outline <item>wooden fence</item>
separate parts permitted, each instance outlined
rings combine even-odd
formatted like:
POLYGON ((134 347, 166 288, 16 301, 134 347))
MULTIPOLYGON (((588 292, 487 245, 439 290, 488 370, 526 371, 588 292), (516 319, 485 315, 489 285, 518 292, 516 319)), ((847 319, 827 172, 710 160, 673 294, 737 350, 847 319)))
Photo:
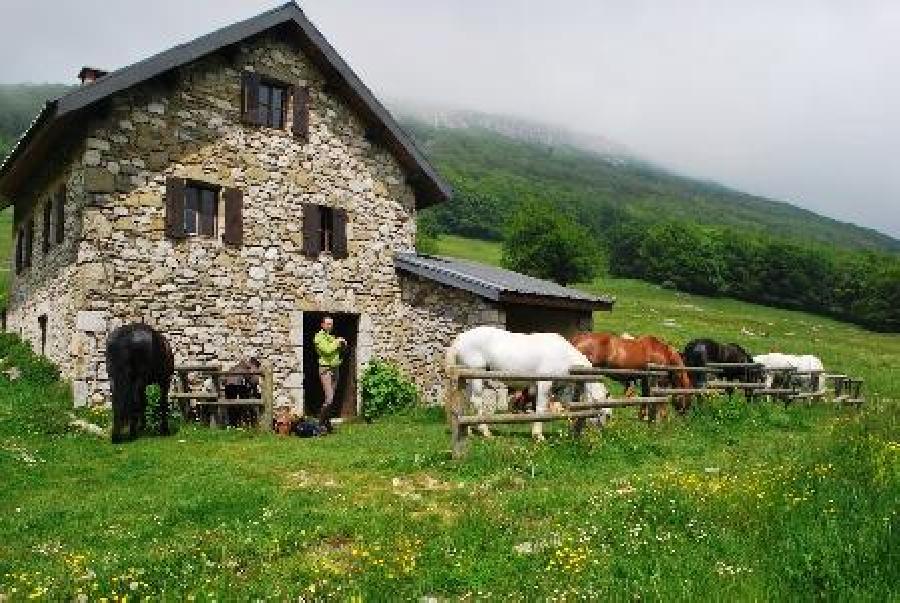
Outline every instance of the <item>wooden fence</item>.
POLYGON ((201 409, 201 415, 206 414, 210 427, 223 426, 226 422, 225 416, 228 408, 249 408, 255 412, 257 419, 257 427, 264 431, 271 431, 273 420, 273 377, 271 367, 266 366, 258 370, 224 371, 217 365, 184 365, 176 367, 177 385, 176 391, 170 394, 170 398, 178 404, 184 417, 189 416, 192 406, 201 409), (260 398, 248 399, 239 398, 235 399, 226 398, 221 379, 232 376, 256 376, 260 378, 260 398), (191 391, 190 378, 191 373, 198 375, 201 381, 211 378, 214 391, 191 391))
POLYGON ((527 423, 541 423, 564 420, 573 421, 572 430, 574 435, 580 435, 587 419, 600 417, 604 408, 638 406, 648 406, 648 420, 655 421, 660 406, 669 402, 667 397, 649 395, 657 377, 664 375, 662 371, 635 371, 615 369, 586 369, 584 373, 559 375, 517 373, 455 367, 448 370, 449 383, 445 404, 450 425, 453 458, 460 458, 464 455, 469 428, 478 425, 527 423), (479 379, 501 382, 507 384, 531 384, 543 381, 558 383, 584 384, 602 382, 603 376, 618 376, 631 375, 642 382, 642 395, 638 397, 612 398, 596 401, 584 399, 565 404, 562 411, 535 413, 508 413, 473 415, 464 414, 467 410, 465 391, 467 381, 479 379))
POLYGON ((598 417, 604 408, 647 406, 649 422, 655 421, 660 406, 667 403, 672 396, 697 396, 742 390, 748 402, 762 396, 777 396, 786 405, 795 400, 810 400, 827 396, 826 390, 818 385, 820 379, 833 381, 833 398, 836 402, 860 406, 864 400, 862 394, 863 381, 840 374, 829 375, 819 371, 799 371, 793 368, 767 368, 757 363, 710 363, 704 367, 684 367, 651 364, 644 370, 597 368, 575 368, 567 376, 518 373, 451 367, 448 371, 449 384, 445 401, 451 432, 453 458, 463 457, 469 428, 478 425, 527 423, 571 420, 574 435, 580 434, 587 419, 598 417), (562 411, 533 413, 466 414, 465 394, 467 381, 478 379, 500 382, 506 384, 528 385, 543 381, 578 384, 602 382, 603 377, 612 377, 640 383, 641 395, 636 397, 610 398, 600 401, 577 400, 565 404, 562 411), (677 371, 706 374, 719 378, 725 370, 743 372, 743 381, 707 380, 702 387, 681 388, 659 386, 659 379, 677 371), (771 374, 778 376, 789 386, 767 387, 765 377, 771 374), (798 380, 802 376, 810 376, 810 382, 816 386, 815 391, 803 391, 798 380))

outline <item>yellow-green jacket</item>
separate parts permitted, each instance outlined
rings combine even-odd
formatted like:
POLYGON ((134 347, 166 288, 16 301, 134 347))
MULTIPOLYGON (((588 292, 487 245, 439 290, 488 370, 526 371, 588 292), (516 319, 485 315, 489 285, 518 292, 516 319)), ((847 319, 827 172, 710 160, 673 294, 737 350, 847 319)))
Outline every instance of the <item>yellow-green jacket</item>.
POLYGON ((341 365, 340 349, 341 345, 337 338, 324 330, 320 330, 314 337, 314 343, 317 353, 319 366, 326 367, 337 367, 341 365))

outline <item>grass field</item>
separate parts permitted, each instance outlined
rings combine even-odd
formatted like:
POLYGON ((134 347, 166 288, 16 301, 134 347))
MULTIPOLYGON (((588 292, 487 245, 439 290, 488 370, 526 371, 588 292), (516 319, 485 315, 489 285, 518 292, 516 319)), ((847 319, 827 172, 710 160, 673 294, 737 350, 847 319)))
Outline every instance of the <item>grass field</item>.
MULTIPOLYGON (((657 333, 679 344, 698 334, 742 342, 754 350, 813 351, 832 366, 867 378, 869 402, 861 412, 824 405, 788 407, 716 399, 659 425, 638 424, 631 412, 616 413, 608 429, 573 442, 560 425, 543 445, 534 444, 523 429, 500 429, 493 441, 474 439, 466 461, 449 460, 449 438, 440 409, 424 409, 373 423, 344 425, 336 436, 316 440, 286 439, 240 430, 214 431, 189 425, 171 438, 148 438, 118 447, 66 428, 68 394, 45 366, 8 338, 0 340, 1 365, 21 367, 23 378, 0 381, 0 598, 88 599, 352 599, 356 600, 465 599, 712 599, 716 600, 823 599, 897 600, 900 595, 900 445, 897 366, 900 361, 900 336, 877 335, 826 319, 730 301, 687 296, 634 281, 601 280, 589 286, 619 297, 614 313, 596 315, 596 328, 657 333)), ((443 239, 441 249, 497 259, 496 246, 443 239)))

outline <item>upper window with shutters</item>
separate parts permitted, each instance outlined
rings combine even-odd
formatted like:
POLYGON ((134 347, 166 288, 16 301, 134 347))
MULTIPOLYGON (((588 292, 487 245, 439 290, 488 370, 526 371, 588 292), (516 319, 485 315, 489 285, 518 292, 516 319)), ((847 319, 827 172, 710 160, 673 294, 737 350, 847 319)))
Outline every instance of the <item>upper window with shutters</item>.
POLYGON ((241 100, 242 122, 249 124, 282 130, 287 129, 290 122, 290 129, 296 137, 304 141, 308 139, 309 121, 309 98, 308 87, 301 85, 291 85, 250 71, 242 73, 241 88, 241 100))
POLYGON ((211 184, 175 177, 171 177, 166 179, 165 208, 165 224, 167 237, 175 239, 194 238, 219 240, 219 234, 223 243, 238 246, 242 244, 243 238, 242 213, 243 197, 242 190, 235 188, 223 188, 211 184), (219 211, 224 204, 224 212, 219 211))
POLYGON ((258 97, 257 118, 256 123, 278 129, 282 129, 286 123, 287 87, 272 83, 261 82, 258 88, 258 97))
POLYGON ((184 188, 183 231, 186 236, 198 236, 214 238, 218 235, 219 201, 220 192, 218 188, 206 184, 195 182, 188 182, 184 188))

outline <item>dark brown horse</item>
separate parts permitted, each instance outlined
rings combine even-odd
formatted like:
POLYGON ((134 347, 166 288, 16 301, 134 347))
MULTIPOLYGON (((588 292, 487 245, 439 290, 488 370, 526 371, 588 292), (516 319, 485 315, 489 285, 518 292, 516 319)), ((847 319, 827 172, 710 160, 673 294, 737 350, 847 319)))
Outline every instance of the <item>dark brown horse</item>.
MULTIPOLYGON (((672 347, 653 336, 644 336, 636 338, 624 338, 611 333, 578 333, 570 339, 571 343, 590 360, 595 367, 637 370, 645 370, 651 364, 680 367, 684 366, 681 355, 672 347)), ((669 380, 676 388, 690 388, 690 380, 686 371, 672 370, 669 374, 669 380)), ((689 396, 677 396, 675 402, 680 413, 686 411, 689 404, 689 396)), ((616 379, 625 382, 632 381, 627 376, 616 379)), ((643 408, 642 415, 646 413, 647 408, 643 408)))
POLYGON ((118 328, 108 336, 106 351, 107 369, 111 387, 113 419, 112 432, 112 443, 136 439, 144 428, 147 404, 145 388, 153 383, 160 387, 160 435, 169 435, 168 412, 168 393, 174 370, 174 356, 168 341, 160 332, 145 324, 129 324, 118 328))

